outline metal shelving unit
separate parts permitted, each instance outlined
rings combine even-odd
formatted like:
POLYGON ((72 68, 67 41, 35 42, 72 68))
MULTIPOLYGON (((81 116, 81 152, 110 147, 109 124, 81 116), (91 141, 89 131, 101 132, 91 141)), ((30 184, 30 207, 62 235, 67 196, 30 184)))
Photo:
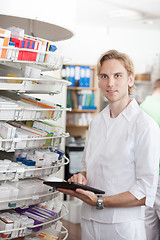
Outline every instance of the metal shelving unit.
MULTIPOLYGON (((43 71, 53 71, 61 68, 63 61, 63 57, 55 54, 55 62, 52 64, 43 63, 27 61, 18 61, 15 59, 10 60, 0 59, 0 69, 5 72, 10 69, 15 71, 15 73, 18 73, 17 77, 9 77, 2 74, 0 78, 0 91, 9 91, 20 94, 20 93, 37 94, 48 94, 52 95, 61 93, 63 87, 67 87, 71 84, 67 81, 48 76, 43 75, 38 78, 28 78, 24 77, 24 69, 26 65, 30 66, 34 65, 34 67, 42 70, 43 71)), ((4 211, 5 210, 25 206, 25 200, 31 204, 37 204, 43 201, 48 201, 58 196, 58 191, 52 191, 50 192, 42 192, 39 194, 33 194, 29 196, 25 197, 21 197, 13 199, 3 199, 0 203, 4 204, 0 209, 4 211)), ((42 142, 43 144, 38 146, 38 148, 48 148, 53 147, 53 144, 48 145, 44 144, 47 140, 51 139, 51 142, 58 141, 60 142, 62 138, 66 138, 70 134, 63 132, 59 134, 55 134, 50 137, 45 136, 43 137, 38 137, 23 139, 18 138, 6 139, 0 139, 0 143, 1 145, 0 150, 7 152, 13 152, 18 149, 22 149, 22 148, 15 148, 16 144, 20 141, 42 142), (10 148, 8 149, 2 147, 3 142, 10 142, 10 148)), ((34 108, 25 108, 19 107, 17 108, 0 108, 0 111, 6 111, 15 110, 15 114, 13 119, 6 119, 2 117, 0 119, 2 121, 7 121, 12 120, 17 121, 32 120, 45 120, 40 118, 23 118, 24 111, 28 111, 47 112, 47 111, 62 112, 70 111, 70 108, 61 107, 44 109, 34 108)), ((63 217, 68 211, 64 205, 61 210, 61 214, 54 219, 49 219, 42 224, 37 224, 32 226, 28 226, 23 228, 13 228, 10 232, 14 231, 25 230, 25 228, 29 229, 32 231, 38 227, 46 228, 63 217)), ((48 169, 57 171, 64 165, 68 164, 69 160, 64 156, 62 161, 52 166, 43 166, 45 167, 31 169, 29 168, 24 171, 24 177, 26 172, 30 171, 37 172, 42 172, 48 169)), ((14 178, 10 179, 5 179, 7 182, 13 181, 14 182, 19 180, 19 170, 15 170, 14 178)), ((0 15, 0 19, 17 19, 17 17, 4 15, 0 15)), ((63 239, 66 239, 68 235, 68 231, 63 226, 62 233, 66 235, 63 239)), ((0 231, 0 235, 9 232, 6 230, 0 231)), ((68 34, 70 32, 61 27, 61 30, 68 34)), ((32 149, 31 145, 30 147, 23 148, 24 150, 28 149, 32 149)), ((37 21, 32 21, 33 25, 39 22, 37 21)), ((20 51, 22 49, 18 48, 14 51, 20 51)), ((14 170, 7 170, 6 174, 10 172, 14 170)), ((43 24, 40 20, 39 23, 41 27, 43 24)), ((52 118, 55 122, 58 118, 52 118)), ((42 52, 46 54, 52 54, 47 52, 42 52)), ((0 171, 0 174, 5 172, 4 171, 0 171)), ((1 178, 0 181, 5 181, 1 178)), ((30 49, 29 51, 35 51, 30 49)), ((41 51, 37 52, 41 54, 41 51)), ((38 33, 38 37, 40 36, 38 33)))

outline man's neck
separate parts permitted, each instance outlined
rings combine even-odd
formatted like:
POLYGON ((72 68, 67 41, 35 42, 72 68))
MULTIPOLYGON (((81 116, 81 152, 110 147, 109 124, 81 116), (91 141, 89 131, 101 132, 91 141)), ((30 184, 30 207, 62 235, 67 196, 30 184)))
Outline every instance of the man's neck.
POLYGON ((123 102, 123 104, 118 102, 116 103, 112 103, 108 104, 110 105, 110 116, 111 118, 115 118, 127 107, 130 102, 130 101, 129 97, 127 100, 123 102))

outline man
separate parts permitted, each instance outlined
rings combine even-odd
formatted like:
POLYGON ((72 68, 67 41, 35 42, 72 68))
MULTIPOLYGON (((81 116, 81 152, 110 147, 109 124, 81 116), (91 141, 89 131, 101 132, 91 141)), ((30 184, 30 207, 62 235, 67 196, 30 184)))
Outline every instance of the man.
MULTIPOLYGON (((145 213, 146 217, 145 220, 146 230, 147 240, 159 240, 160 238, 160 177, 159 180, 156 197, 155 202, 153 208, 149 207, 146 206, 145 213)), ((160 128, 160 79, 158 79, 154 82, 152 95, 146 97, 145 101, 140 104, 140 107, 156 121, 160 128)), ((159 140, 159 144, 160 146, 160 142, 159 140)))
POLYGON ((119 52, 115 50, 110 50, 102 55, 97 64, 97 70, 99 82, 99 86, 104 96, 108 99, 109 105, 98 114, 91 122, 86 143, 82 161, 84 169, 83 172, 72 176, 68 181, 76 182, 104 190, 105 196, 97 196, 92 192, 79 189, 75 191, 63 189, 58 189, 59 191, 76 197, 80 199, 84 202, 82 208, 82 219, 81 223, 82 229, 82 240, 119 240, 123 239, 132 240, 146 240, 144 220, 144 205, 152 207, 155 199, 158 177, 158 165, 160 153, 158 139, 158 127, 154 120, 148 116, 145 112, 140 109, 135 99, 131 100, 129 96, 134 86, 134 66, 128 55, 119 52))

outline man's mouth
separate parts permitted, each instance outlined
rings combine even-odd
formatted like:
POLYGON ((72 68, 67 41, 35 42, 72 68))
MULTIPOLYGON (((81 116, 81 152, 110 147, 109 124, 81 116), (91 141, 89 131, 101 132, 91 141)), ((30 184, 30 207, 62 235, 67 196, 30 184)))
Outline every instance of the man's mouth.
POLYGON ((117 90, 107 90, 108 93, 113 93, 117 92, 117 90))

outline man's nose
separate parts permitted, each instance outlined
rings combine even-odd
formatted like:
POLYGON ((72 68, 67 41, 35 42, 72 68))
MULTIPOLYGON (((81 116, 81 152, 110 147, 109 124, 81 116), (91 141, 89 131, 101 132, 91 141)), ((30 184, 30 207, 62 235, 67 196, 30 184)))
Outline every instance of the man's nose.
POLYGON ((113 86, 114 84, 114 79, 111 75, 111 77, 108 77, 108 86, 113 86))

